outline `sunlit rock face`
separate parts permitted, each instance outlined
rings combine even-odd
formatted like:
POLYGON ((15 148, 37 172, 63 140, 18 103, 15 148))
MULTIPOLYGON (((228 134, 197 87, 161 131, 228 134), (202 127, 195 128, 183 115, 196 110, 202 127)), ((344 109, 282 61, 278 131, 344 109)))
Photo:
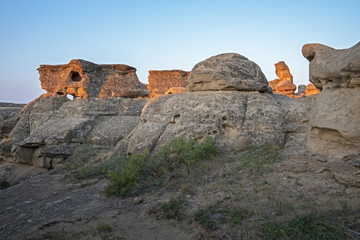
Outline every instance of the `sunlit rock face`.
POLYGON ((150 97, 152 97, 156 96, 160 94, 165 94, 171 92, 171 94, 175 94, 180 92, 184 92, 181 90, 186 86, 188 77, 190 72, 188 72, 180 70, 163 70, 159 71, 151 70, 149 73, 148 79, 149 83, 147 87, 150 93, 150 97), (168 91, 172 88, 174 88, 170 91, 168 91))
POLYGON ((135 68, 121 64, 94 64, 94 63, 79 59, 73 59, 68 64, 60 65, 41 65, 38 69, 40 76, 41 85, 43 89, 50 93, 55 93, 64 95, 69 94, 75 97, 85 98, 127 97, 131 97, 134 98, 147 96, 148 92, 145 85, 140 82, 137 77, 135 68))
POLYGON ((226 53, 211 57, 195 65, 190 74, 188 80, 188 84, 186 87, 186 91, 192 92, 199 91, 251 91, 266 92, 270 91, 266 78, 257 64, 249 60, 244 56, 234 53, 226 53))
POLYGON ((320 93, 320 90, 316 88, 314 84, 312 83, 310 83, 306 86, 304 94, 306 96, 308 96, 320 93))
POLYGON ((308 139, 308 146, 311 151, 325 155, 342 157, 351 154, 360 154, 360 54, 360 42, 354 46, 348 49, 338 50, 319 44, 306 44, 303 48, 303 54, 310 62, 310 81, 318 88, 323 90, 314 97, 311 106, 309 122, 308 139))
POLYGON ((271 81, 269 81, 269 85, 272 89, 273 93, 285 95, 289 97, 294 98, 294 92, 296 89, 296 85, 293 84, 293 77, 290 73, 290 71, 288 67, 283 60, 279 62, 275 64, 276 69, 275 72, 278 77, 279 78, 271 81))
POLYGON ((303 122, 306 114, 307 98, 295 101, 287 97, 268 93, 267 80, 257 65, 239 54, 222 54, 210 58, 195 65, 188 79, 187 91, 183 93, 170 95, 160 95, 150 100, 145 106, 140 117, 141 121, 126 139, 120 141, 119 149, 131 153, 140 153, 146 149, 155 151, 175 137, 184 136, 200 141, 208 137, 213 137, 217 146, 223 150, 241 149, 244 145, 271 142, 279 146, 292 146, 295 139, 300 143, 305 139, 306 128, 303 122))

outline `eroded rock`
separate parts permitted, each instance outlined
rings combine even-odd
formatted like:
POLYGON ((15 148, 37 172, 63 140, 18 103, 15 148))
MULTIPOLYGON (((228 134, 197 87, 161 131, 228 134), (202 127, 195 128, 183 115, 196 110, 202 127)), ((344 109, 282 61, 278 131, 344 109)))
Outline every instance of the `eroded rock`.
POLYGON ((136 76, 136 68, 121 64, 94 64, 94 63, 79 59, 73 59, 68 64, 60 65, 41 65, 38 69, 40 75, 41 87, 50 93, 65 94, 69 94, 75 97, 85 98, 127 97, 133 98, 146 96, 149 94, 145 85, 140 82, 136 76))
POLYGON ((188 72, 180 70, 164 70, 160 71, 150 70, 149 73, 148 79, 149 83, 147 87, 150 93, 150 97, 152 97, 156 96, 160 94, 166 94, 171 89, 172 89, 171 94, 175 94, 180 92, 179 91, 180 87, 182 89, 186 86, 187 82, 186 82, 190 72, 188 72))
POLYGON ((191 92, 202 91, 251 91, 266 92, 270 91, 266 78, 257 64, 249 60, 245 57, 235 53, 226 53, 211 57, 195 65, 190 74, 188 80, 188 85, 186 86, 186 90, 191 92))
POLYGON ((303 48, 303 54, 310 62, 310 80, 317 88, 322 89, 321 93, 317 94, 312 101, 310 113, 308 136, 308 148, 313 152, 335 157, 342 157, 349 154, 355 154, 360 152, 360 72, 360 42, 354 46, 348 49, 340 50, 336 50, 320 44, 306 44, 303 48))
POLYGON ((326 89, 343 87, 341 88, 356 88, 360 87, 360 42, 350 48, 339 50, 320 44, 305 44, 302 49, 303 56, 310 61, 310 75, 309 73, 310 80, 315 86, 317 88, 321 90, 326 89))
POLYGON ((306 87, 304 94, 306 96, 308 96, 320 93, 320 90, 316 88, 314 84, 313 83, 309 83, 306 87))
POLYGON ((269 85, 272 89, 273 93, 277 94, 281 94, 289 97, 294 98, 294 93, 296 89, 296 85, 294 84, 293 83, 293 77, 290 73, 290 71, 288 67, 283 60, 279 62, 275 64, 276 69, 275 72, 278 77, 279 78, 271 81, 269 81, 269 85))
POLYGON ((47 93, 41 96, 27 105, 22 112, 20 120, 10 135, 10 139, 13 145, 12 150, 15 155, 15 161, 19 163, 49 168, 53 167, 52 161, 59 161, 71 155, 76 147, 82 144, 91 144, 111 147, 116 145, 118 141, 124 138, 136 127, 140 120, 139 116, 143 107, 147 101, 146 99, 115 98, 93 99, 76 99, 72 102, 63 95, 47 93))

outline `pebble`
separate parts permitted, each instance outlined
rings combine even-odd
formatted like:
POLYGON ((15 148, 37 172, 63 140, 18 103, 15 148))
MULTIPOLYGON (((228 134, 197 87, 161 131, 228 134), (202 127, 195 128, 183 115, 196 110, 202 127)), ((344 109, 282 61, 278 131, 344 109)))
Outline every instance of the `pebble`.
POLYGON ((143 198, 139 197, 135 197, 132 202, 134 205, 137 205, 143 202, 143 198))

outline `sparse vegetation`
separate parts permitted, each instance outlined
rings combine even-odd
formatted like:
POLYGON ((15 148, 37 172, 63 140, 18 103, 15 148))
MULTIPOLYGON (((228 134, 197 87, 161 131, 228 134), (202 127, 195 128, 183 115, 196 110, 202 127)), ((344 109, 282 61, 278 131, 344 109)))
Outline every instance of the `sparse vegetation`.
POLYGON ((222 201, 220 201, 215 204, 207 207, 208 208, 199 209, 195 214, 195 220, 201 224, 204 228, 210 230, 214 230, 218 229, 220 224, 229 224, 236 225, 241 224, 243 219, 249 218, 253 214, 248 210, 241 207, 228 206, 224 206, 222 201))
POLYGON ((162 204, 161 207, 162 210, 165 218, 170 219, 182 220, 183 219, 183 215, 181 210, 183 210, 184 205, 188 204, 187 203, 187 200, 184 198, 179 198, 177 199, 172 197, 168 202, 162 204))
POLYGON ((72 156, 69 157, 66 162, 63 168, 65 170, 77 170, 83 167, 84 167, 87 162, 95 152, 99 148, 89 145, 84 145, 82 146, 77 148, 72 156))
POLYGON ((71 231, 63 229, 62 230, 54 231, 49 231, 45 233, 42 237, 36 238, 31 238, 34 240, 42 239, 53 240, 91 240, 91 239, 95 240, 110 239, 121 239, 123 238, 113 236, 111 233, 112 229, 110 225, 102 222, 101 222, 87 230, 79 231, 71 231))
POLYGON ((217 151, 212 138, 207 138, 203 143, 196 143, 194 140, 181 137, 172 140, 169 144, 164 146, 157 152, 153 155, 149 155, 149 151, 144 151, 141 155, 133 154, 126 158, 124 165, 108 172, 109 179, 111 183, 106 189, 107 194, 125 196, 129 194, 136 194, 138 190, 161 184, 163 180, 162 175, 171 171, 176 168, 186 165, 192 165, 198 160, 208 158, 217 151))
POLYGON ((316 239, 319 240, 340 240, 346 237, 343 225, 335 220, 331 220, 325 213, 313 213, 309 214, 295 217, 290 221, 286 223, 283 223, 271 221, 266 222, 263 226, 264 238, 269 240, 276 239, 287 239, 310 240, 316 239))
POLYGON ((240 163, 237 168, 238 171, 241 167, 245 167, 251 172, 257 175, 261 175, 273 164, 282 160, 282 159, 278 151, 279 149, 277 146, 271 143, 264 144, 246 146, 238 156, 240 163))

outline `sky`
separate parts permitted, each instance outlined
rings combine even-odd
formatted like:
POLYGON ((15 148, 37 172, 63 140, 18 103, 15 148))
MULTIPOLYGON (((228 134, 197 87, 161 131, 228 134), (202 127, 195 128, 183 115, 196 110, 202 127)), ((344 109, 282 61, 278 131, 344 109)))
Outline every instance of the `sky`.
POLYGON ((308 1, 252 0, 246 1, 218 0, 192 1, 184 0, 173 1, 139 0, 116 1, 104 0, 61 0, 0 0, 0 102, 27 103, 45 92, 41 87, 37 70, 40 64, 66 64, 72 59, 83 59, 100 64, 125 64, 135 67, 140 81, 147 84, 148 70, 165 70, 178 69, 190 71, 195 64, 217 54, 232 52, 239 53, 258 64, 269 81, 277 78, 275 74, 275 62, 284 61, 289 66, 295 85, 308 84, 308 62, 301 54, 301 47, 307 43, 321 43, 337 49, 349 48, 360 41, 360 0, 354 0, 317 0, 308 1))

